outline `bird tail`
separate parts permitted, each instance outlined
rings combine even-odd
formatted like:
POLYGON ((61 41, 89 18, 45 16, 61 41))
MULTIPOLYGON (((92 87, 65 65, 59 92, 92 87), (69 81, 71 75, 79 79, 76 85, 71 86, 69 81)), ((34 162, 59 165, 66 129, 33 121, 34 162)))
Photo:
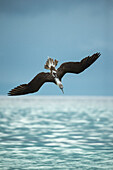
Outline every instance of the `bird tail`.
POLYGON ((51 67, 55 67, 54 68, 57 66, 58 62, 56 59, 54 61, 52 58, 48 58, 45 65, 44 66, 45 69, 51 70, 51 67))

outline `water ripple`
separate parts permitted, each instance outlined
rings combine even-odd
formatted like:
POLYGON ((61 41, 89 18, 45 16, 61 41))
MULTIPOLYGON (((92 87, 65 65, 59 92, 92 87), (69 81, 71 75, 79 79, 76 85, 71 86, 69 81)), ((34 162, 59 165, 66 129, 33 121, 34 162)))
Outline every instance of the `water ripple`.
POLYGON ((65 169, 63 170, 70 169, 113 169, 113 112, 113 97, 54 97, 37 97, 33 96, 33 97, 12 98, 6 97, 0 97, 0 169, 65 169))

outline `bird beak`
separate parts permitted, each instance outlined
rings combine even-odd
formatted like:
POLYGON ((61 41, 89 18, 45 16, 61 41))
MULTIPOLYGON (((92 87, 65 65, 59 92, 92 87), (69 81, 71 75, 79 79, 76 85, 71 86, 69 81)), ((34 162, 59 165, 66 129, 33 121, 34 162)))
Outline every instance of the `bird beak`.
POLYGON ((61 89, 64 95, 64 93, 63 88, 61 88, 61 89))

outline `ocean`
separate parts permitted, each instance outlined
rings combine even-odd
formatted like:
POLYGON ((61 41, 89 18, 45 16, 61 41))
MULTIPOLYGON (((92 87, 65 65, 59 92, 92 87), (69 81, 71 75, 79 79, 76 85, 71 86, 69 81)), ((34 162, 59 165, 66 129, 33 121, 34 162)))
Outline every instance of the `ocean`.
POLYGON ((0 170, 44 170, 109 170, 113 170, 113 97, 79 96, 31 96, 17 97, 1 96, 0 99, 0 170))

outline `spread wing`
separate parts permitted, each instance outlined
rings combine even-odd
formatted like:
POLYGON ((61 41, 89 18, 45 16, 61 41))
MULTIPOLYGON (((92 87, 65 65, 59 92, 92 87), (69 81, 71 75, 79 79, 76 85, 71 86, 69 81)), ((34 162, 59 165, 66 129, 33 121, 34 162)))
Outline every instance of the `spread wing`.
POLYGON ((61 81, 61 79, 66 73, 75 73, 77 74, 82 72, 83 71, 96 61, 101 54, 100 53, 96 53, 91 56, 89 56, 83 59, 79 62, 67 62, 62 64, 57 70, 57 75, 61 81))
POLYGON ((8 95, 11 96, 20 95, 24 95, 29 93, 33 93, 39 90, 42 85, 46 82, 54 82, 54 79, 52 75, 50 74, 52 73, 46 73, 42 72, 38 74, 27 84, 23 84, 19 86, 18 86, 10 91, 9 91, 8 95))

